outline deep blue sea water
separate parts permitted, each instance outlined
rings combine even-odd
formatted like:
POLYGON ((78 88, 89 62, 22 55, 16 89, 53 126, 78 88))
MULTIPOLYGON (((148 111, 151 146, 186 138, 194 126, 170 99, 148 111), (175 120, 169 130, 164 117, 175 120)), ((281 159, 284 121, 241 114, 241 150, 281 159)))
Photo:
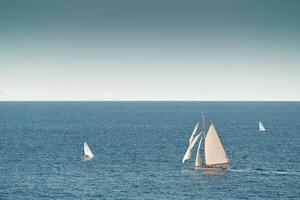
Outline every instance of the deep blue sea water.
POLYGON ((159 199, 300 199, 300 102, 0 102, 0 199, 159 199), (197 121, 201 119, 201 111, 205 111, 207 120, 214 123, 230 160, 230 169, 226 171, 194 170, 193 165, 195 154, 184 166, 180 163, 187 147, 190 134, 197 121), (95 160, 85 161, 83 157, 83 141, 87 141, 95 155, 95 160), (258 133, 258 121, 262 121, 267 130, 266 134, 258 133))

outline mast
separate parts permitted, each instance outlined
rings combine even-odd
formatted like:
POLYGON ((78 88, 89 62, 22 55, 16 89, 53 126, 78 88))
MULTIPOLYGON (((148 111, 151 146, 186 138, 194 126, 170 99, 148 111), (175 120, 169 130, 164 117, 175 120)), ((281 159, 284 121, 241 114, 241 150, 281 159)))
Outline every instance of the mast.
POLYGON ((205 129, 205 123, 204 119, 205 121, 204 116, 204 112, 202 110, 202 122, 203 132, 206 132, 204 131, 205 129))
POLYGON ((202 110, 202 121, 203 125, 202 123, 203 131, 203 140, 204 138, 203 145, 203 157, 204 165, 206 163, 205 156, 205 139, 206 137, 205 124, 204 112, 202 110))

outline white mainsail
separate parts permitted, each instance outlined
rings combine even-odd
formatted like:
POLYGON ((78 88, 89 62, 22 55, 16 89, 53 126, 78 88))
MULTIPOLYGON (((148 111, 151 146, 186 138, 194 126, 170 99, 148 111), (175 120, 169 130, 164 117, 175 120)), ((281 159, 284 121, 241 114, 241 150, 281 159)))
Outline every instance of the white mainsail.
POLYGON ((189 145, 190 145, 195 137, 197 129, 198 129, 199 124, 198 122, 195 126, 195 127, 189 139, 189 145))
POLYGON ((86 157, 90 158, 94 158, 94 156, 91 150, 86 142, 84 142, 84 153, 86 157))
POLYGON ((203 137, 201 137, 198 147, 196 157, 195 163, 195 167, 200 167, 201 165, 200 149, 200 148, 203 137))
POLYGON ((197 141, 202 133, 202 132, 198 134, 193 140, 189 146, 182 160, 182 163, 186 162, 185 161, 190 159, 191 157, 192 150, 197 141))
POLYGON ((263 131, 262 132, 266 131, 266 130, 263 125, 261 121, 259 121, 259 131, 263 131))
POLYGON ((216 130, 213 124, 211 124, 209 129, 205 138, 204 145, 204 152, 205 164, 207 165, 211 165, 226 164, 229 162, 226 154, 222 144, 220 140, 216 130))

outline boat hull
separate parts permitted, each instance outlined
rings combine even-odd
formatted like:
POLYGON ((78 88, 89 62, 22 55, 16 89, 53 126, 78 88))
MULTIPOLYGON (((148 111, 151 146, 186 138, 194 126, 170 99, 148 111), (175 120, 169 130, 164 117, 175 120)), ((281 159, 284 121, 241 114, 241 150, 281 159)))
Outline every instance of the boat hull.
POLYGON ((225 169, 229 167, 229 165, 227 162, 226 164, 222 164, 210 165, 206 165, 205 163, 204 167, 207 168, 214 168, 225 169))
POLYGON ((92 160, 94 158, 90 156, 85 156, 85 159, 88 160, 92 160))

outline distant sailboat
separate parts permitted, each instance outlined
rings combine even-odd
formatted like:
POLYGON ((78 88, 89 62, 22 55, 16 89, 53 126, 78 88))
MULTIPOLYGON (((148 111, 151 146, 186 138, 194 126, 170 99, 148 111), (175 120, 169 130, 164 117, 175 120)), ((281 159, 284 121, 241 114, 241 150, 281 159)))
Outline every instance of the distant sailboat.
POLYGON ((261 132, 265 132, 266 130, 263 125, 261 121, 259 121, 259 131, 261 132))
MULTIPOLYGON (((211 124, 206 134, 204 127, 203 129, 193 140, 191 144, 190 144, 182 161, 183 164, 185 161, 190 159, 192 151, 192 149, 199 138, 201 134, 202 136, 198 146, 195 163, 195 167, 200 168, 198 167, 211 168, 227 168, 229 163, 226 153, 222 144, 215 128, 213 124, 211 124), (204 141, 203 153, 204 157, 204 163, 202 164, 201 162, 200 149, 202 141, 203 139, 204 141)), ((203 118, 203 128, 204 126, 204 116, 203 118)))
POLYGON ((90 160, 94 158, 94 156, 91 150, 86 142, 84 142, 84 150, 85 158, 88 160, 90 160))

